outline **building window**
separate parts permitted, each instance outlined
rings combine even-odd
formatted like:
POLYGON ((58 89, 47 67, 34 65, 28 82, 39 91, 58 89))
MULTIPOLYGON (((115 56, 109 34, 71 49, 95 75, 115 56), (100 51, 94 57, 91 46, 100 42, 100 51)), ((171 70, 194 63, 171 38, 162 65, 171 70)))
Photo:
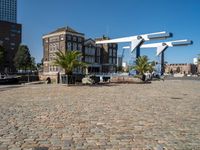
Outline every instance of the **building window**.
POLYGON ((10 43, 11 46, 15 46, 15 43, 10 43))
POLYGON ((57 72, 58 71, 58 67, 56 66, 50 65, 49 67, 49 71, 52 72, 57 72))
POLYGON ((95 55, 95 48, 93 46, 91 49, 91 55, 95 55))
POLYGON ((117 55, 117 50, 115 49, 113 49, 113 56, 116 57, 117 55))
POLYGON ((78 42, 82 42, 82 38, 80 36, 78 39, 78 42))
POLYGON ((51 37, 49 38, 49 42, 54 42, 59 41, 59 36, 54 36, 56 37, 51 37))
POLYGON ((50 52, 53 51, 53 44, 50 44, 49 46, 49 50, 50 52))
POLYGON ((82 51, 82 44, 78 44, 78 50, 82 51))
POLYGON ((112 49, 109 49, 109 56, 112 56, 112 49))
POLYGON ((77 39, 78 38, 74 36, 73 39, 73 41, 76 41, 77 39))
POLYGON ((93 47, 86 47, 85 52, 85 54, 90 55, 95 55, 95 48, 93 47))
POLYGON ((92 63, 96 62, 95 61, 95 58, 90 56, 86 56, 85 58, 85 62, 92 63))
POLYGON ((109 64, 112 64, 112 58, 109 58, 109 64))
POLYGON ((11 37, 15 37, 17 35, 12 33, 11 36, 11 37))
POLYGON ((85 52, 86 55, 89 55, 90 52, 89 47, 86 47, 85 52))
POLYGON ((100 57, 97 57, 96 60, 97 63, 100 63, 100 57))
POLYGON ((11 40, 7 37, 4 39, 8 41, 11 40))
POLYGON ((67 35, 67 40, 71 40, 71 35, 67 35))
POLYGON ((71 43, 69 41, 67 44, 67 50, 72 50, 71 47, 71 43))
POLYGON ((73 43, 73 50, 77 50, 77 44, 75 43, 73 43))
POLYGON ((97 56, 100 56, 100 48, 97 48, 97 56))
POLYGON ((53 44, 49 44, 49 51, 52 52, 58 51, 60 47, 59 48, 59 43, 51 43, 53 44))
POLYGON ((116 60, 117 59, 113 58, 113 64, 116 64, 116 60))

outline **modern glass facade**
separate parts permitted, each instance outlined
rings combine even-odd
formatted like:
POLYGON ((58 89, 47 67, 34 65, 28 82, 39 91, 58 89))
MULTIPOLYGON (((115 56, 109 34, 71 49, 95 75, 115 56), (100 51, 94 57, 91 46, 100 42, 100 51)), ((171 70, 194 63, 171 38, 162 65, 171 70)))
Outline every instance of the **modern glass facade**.
POLYGON ((5 21, 15 23, 17 22, 17 0, 0 0, 0 21, 5 21))

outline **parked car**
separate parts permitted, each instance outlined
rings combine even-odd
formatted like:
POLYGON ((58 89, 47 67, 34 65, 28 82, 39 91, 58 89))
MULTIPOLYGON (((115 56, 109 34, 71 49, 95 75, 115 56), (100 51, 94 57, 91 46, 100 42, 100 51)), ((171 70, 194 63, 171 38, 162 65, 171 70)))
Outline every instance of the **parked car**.
POLYGON ((11 84, 15 84, 19 83, 19 77, 13 76, 12 74, 12 76, 5 73, 0 73, 0 85, 11 84))

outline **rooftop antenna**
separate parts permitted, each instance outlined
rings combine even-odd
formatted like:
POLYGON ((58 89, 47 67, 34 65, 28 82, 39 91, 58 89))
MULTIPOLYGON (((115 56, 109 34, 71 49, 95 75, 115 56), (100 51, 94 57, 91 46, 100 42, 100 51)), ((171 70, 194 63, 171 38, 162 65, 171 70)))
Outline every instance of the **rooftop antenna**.
POLYGON ((106 36, 109 36, 109 25, 107 25, 106 28, 106 36))

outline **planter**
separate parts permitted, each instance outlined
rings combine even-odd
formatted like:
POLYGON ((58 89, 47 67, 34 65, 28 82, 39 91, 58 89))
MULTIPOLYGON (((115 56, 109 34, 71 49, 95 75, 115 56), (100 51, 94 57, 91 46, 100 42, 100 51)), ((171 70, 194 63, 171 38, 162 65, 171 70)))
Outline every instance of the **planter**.
POLYGON ((61 75, 61 83, 64 84, 75 84, 75 76, 71 75, 61 75))

